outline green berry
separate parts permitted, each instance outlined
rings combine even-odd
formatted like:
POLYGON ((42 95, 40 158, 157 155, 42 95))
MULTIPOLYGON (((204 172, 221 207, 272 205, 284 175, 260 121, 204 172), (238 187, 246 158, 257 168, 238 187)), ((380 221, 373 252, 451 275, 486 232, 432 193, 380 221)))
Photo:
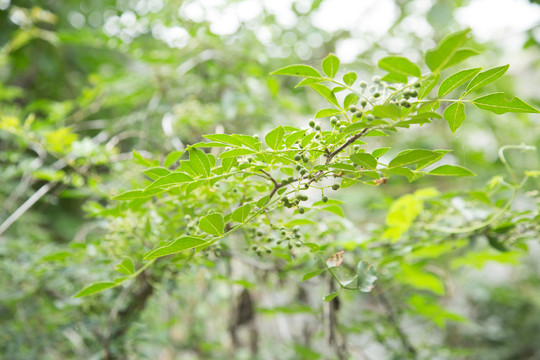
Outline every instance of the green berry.
POLYGON ((410 92, 410 96, 414 98, 416 98, 418 96, 418 92, 415 90, 411 90, 410 92))
POLYGON ((256 232, 256 235, 260 237, 263 236, 263 232, 259 230, 259 231, 256 232))
POLYGON ((291 249, 293 248, 293 245, 292 244, 288 244, 288 248, 291 249))
POLYGON ((281 235, 284 236, 288 233, 284 230, 281 230, 281 235))
POLYGON ((307 170, 305 169, 301 169, 299 173, 301 174, 299 175, 303 175, 302 176, 306 174, 307 172, 307 170))
POLYGON ((416 88, 420 88, 422 86, 421 82, 418 82, 414 84, 415 89, 416 88))
POLYGON ((367 83, 365 81, 361 81, 360 80, 359 85, 361 88, 365 88, 367 87, 367 83))
POLYGON ((332 185, 332 187, 333 190, 337 190, 341 187, 340 186, 339 184, 336 184, 332 185))
POLYGON ((282 179, 281 182, 282 185, 287 185, 288 184, 288 180, 286 179, 282 179))
POLYGON ((411 105, 409 101, 405 100, 401 100, 400 105, 404 107, 409 108, 411 105))
POLYGON ((381 79, 379 76, 373 76, 372 79, 373 83, 378 84, 380 83, 381 79))
POLYGON ((274 238, 270 237, 268 237, 267 240, 267 242, 273 242, 274 240, 274 238))
POLYGON ((303 244, 299 241, 298 241, 294 244, 298 247, 301 247, 302 245, 303 244))
POLYGON ((355 115, 357 118, 361 118, 363 115, 364 114, 360 111, 359 111, 355 113, 355 115))
POLYGON ((287 196, 282 196, 281 199, 282 202, 287 203, 289 200, 287 196))
POLYGON ((304 207, 300 207, 299 206, 298 211, 300 214, 304 214, 305 210, 305 208, 304 207))
POLYGON ((258 140, 259 139, 259 135, 258 134, 254 134, 253 137, 258 140))
POLYGON ((295 233, 299 232, 300 228, 297 224, 296 226, 294 226, 293 230, 295 233))
POLYGON ((297 200, 302 201, 303 199, 303 195, 301 194, 297 194, 296 197, 297 200))
POLYGON ((288 234, 287 237, 286 235, 284 239, 287 241, 290 241, 291 239, 291 238, 288 234))
POLYGON ((302 158, 302 159, 304 163, 308 163, 309 161, 309 157, 308 157, 304 155, 302 158))
POLYGON ((360 145, 354 145, 353 148, 354 151, 358 151, 360 149, 360 145))
POLYGON ((302 201, 306 201, 310 198, 306 195, 302 195, 301 199, 302 201))
POLYGON ((373 95, 374 98, 379 98, 381 96, 380 92, 375 92, 373 95))
POLYGON ((357 110, 356 106, 352 105, 349 107, 349 111, 352 113, 355 113, 357 110))
POLYGON ((257 250, 256 252, 258 256, 262 256, 263 252, 261 249, 257 250))
POLYGON ((296 161, 300 161, 302 158, 303 157, 299 154, 297 154, 294 156, 294 160, 296 161))
POLYGON ((299 171, 303 168, 302 167, 300 164, 297 164, 295 167, 296 170, 299 171))
POLYGON ((367 100, 362 100, 360 103, 362 107, 365 107, 367 104, 367 100))
POLYGON ((327 203, 328 201, 328 197, 327 196, 323 196, 322 199, 323 203, 327 203))
POLYGON ((337 119, 334 115, 332 118, 331 116, 330 122, 333 126, 334 125, 337 123, 337 119))
POLYGON ((294 180, 293 176, 289 176, 287 180, 289 182, 287 183, 292 183, 294 180))
POLYGON ((252 248, 252 250, 256 251, 258 248, 258 246, 257 245, 253 245, 252 248))
POLYGON ((366 120, 369 121, 373 121, 375 118, 372 114, 368 114, 366 117, 366 120))
POLYGON ((315 121, 314 120, 310 120, 309 122, 309 126, 313 128, 315 125, 315 121))
POLYGON ((272 250, 268 248, 267 247, 266 252, 267 254, 271 254, 272 252, 272 250))
POLYGON ((342 124, 339 128, 339 131, 342 132, 347 128, 343 125, 342 124))
POLYGON ((314 128, 316 131, 320 131, 321 130, 321 126, 318 124, 316 124, 314 128))

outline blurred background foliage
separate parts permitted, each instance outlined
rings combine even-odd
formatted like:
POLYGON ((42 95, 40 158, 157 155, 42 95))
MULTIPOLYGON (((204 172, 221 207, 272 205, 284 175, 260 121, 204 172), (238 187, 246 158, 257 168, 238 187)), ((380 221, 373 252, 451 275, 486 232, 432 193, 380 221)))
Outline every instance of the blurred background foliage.
MULTIPOLYGON (((144 252, 140 244, 155 244, 175 236, 175 211, 183 206, 180 201, 167 208, 125 210, 124 205, 109 201, 110 196, 142 183, 141 170, 211 133, 263 134, 277 124, 304 126, 321 106, 321 99, 287 79, 267 76, 272 70, 294 63, 318 64, 328 52, 336 52, 348 70, 358 71, 366 80, 379 73, 374 65, 383 54, 400 54, 419 61, 421 54, 448 33, 471 25, 476 36, 475 45, 484 55, 469 60, 470 67, 511 64, 509 76, 492 86, 492 90, 509 90, 537 107, 540 103, 540 7, 533 1, 456 1, 438 0, 334 1, 120 0, 114 1, 0 0, 0 352, 5 359, 209 359, 226 357, 237 359, 362 359, 540 359, 540 345, 535 337, 540 327, 538 229, 528 223, 524 230, 515 224, 538 210, 538 178, 529 181, 505 220, 509 225, 452 239, 409 230, 400 249, 370 251, 370 246, 385 230, 385 218, 395 199, 423 188, 434 188, 448 195, 431 200, 418 192, 415 199, 428 209, 422 216, 435 216, 450 205, 474 218, 487 196, 507 196, 499 182, 506 172, 496 153, 502 145, 525 143, 540 148, 540 117, 510 114, 498 116, 473 111, 455 137, 442 122, 407 131, 396 138, 373 141, 371 147, 391 146, 393 154, 406 147, 453 149, 454 161, 476 171, 477 178, 464 180, 426 178, 411 184, 399 179, 376 189, 351 188, 342 194, 345 219, 328 213, 307 235, 328 246, 329 252, 346 249, 346 259, 382 259, 377 294, 344 294, 332 302, 322 302, 330 287, 327 278, 301 283, 302 276, 317 264, 307 253, 284 265, 278 253, 264 258, 238 253, 220 254, 226 261, 198 260, 186 266, 180 257, 160 262, 130 285, 89 298, 75 299, 71 296, 91 281, 107 280, 127 253, 137 262, 144 252), (468 191, 459 204, 451 194, 468 191), (501 249, 500 238, 509 239, 510 248, 501 249), (486 5, 494 13, 486 21, 486 5)), ((508 152, 508 160, 517 172, 540 168, 538 152, 508 152)))

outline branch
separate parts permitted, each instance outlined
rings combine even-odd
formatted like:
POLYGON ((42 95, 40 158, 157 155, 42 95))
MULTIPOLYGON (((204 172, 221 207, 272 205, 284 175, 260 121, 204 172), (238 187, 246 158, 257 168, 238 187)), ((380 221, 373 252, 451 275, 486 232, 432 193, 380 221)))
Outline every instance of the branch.
POLYGON ((387 298, 384 293, 380 293, 378 296, 381 303, 385 309, 387 313, 387 318, 394 328, 403 346, 409 355, 416 359, 417 352, 416 348, 412 345, 406 333, 402 330, 400 326, 394 310, 391 304, 387 298))

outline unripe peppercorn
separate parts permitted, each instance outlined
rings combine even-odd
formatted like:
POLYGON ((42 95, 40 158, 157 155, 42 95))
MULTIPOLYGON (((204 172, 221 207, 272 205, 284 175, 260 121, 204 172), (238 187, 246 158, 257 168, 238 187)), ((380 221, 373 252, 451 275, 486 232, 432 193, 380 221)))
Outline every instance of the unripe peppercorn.
POLYGON ((294 232, 298 232, 300 229, 301 228, 297 225, 295 226, 294 226, 293 230, 294 232))
POLYGON ((421 82, 418 82, 414 84, 414 87, 418 88, 422 86, 421 82))
POLYGON ((301 247, 302 245, 303 244, 299 241, 298 241, 294 244, 298 247, 301 247))
POLYGON ((375 92, 373 95, 374 98, 379 98, 381 96, 380 92, 375 92))
POLYGON ((418 96, 418 92, 415 90, 411 90, 410 92, 410 96, 414 98, 416 98, 418 96))
POLYGON ((355 117, 360 118, 364 115, 363 114, 362 111, 359 111, 355 113, 355 117))
POLYGON ((304 214, 305 211, 304 207, 300 207, 299 206, 298 211, 300 214, 304 214))
POLYGON ((258 134, 254 134, 253 137, 258 140, 259 139, 259 135, 258 134))
POLYGON ((354 151, 358 151, 360 149, 360 145, 354 145, 353 148, 354 151))
POLYGON ((305 169, 301 169, 299 173, 301 174, 299 175, 303 175, 302 176, 306 174, 307 172, 307 170, 305 169))
POLYGON ((379 76, 373 76, 372 79, 373 83, 378 84, 380 83, 381 79, 379 76))
POLYGON ((300 201, 303 200, 303 195, 301 194, 297 194, 296 197, 296 199, 300 201))
POLYGON ((287 183, 292 183, 294 180, 295 179, 291 176, 289 176, 287 180, 289 182, 287 183))
POLYGON ((373 121, 375 118, 372 114, 368 114, 366 117, 366 120, 369 121, 373 121))
POLYGON ((288 184, 288 180, 286 179, 282 179, 281 182, 282 185, 287 185, 288 184))
POLYGON ((336 117, 332 117, 330 120, 330 123, 333 125, 337 124, 337 119, 336 117))
POLYGON ((367 104, 367 100, 361 100, 360 104, 361 104, 362 107, 365 107, 367 104))
POLYGON ((332 187, 333 190, 337 190, 341 187, 340 186, 339 184, 336 184, 332 185, 332 187))
POLYGON ((302 159, 304 163, 308 163, 309 162, 309 158, 308 157, 304 155, 302 158, 302 159))
POLYGON ((291 249, 293 248, 293 245, 292 244, 288 244, 288 248, 291 249))
POLYGON ((303 168, 302 167, 300 164, 297 164, 295 167, 296 170, 299 171, 303 168))
POLYGON ((256 252, 258 256, 262 256, 263 252, 263 251, 259 249, 259 250, 256 251, 256 252))
POLYGON ((252 248, 252 250, 256 251, 258 248, 258 246, 257 245, 253 245, 252 248))
POLYGON ((404 107, 409 108, 411 105, 409 101, 405 100, 401 100, 400 105, 404 107))
POLYGON ((321 126, 318 124, 317 125, 316 124, 314 128, 316 131, 320 131, 321 130, 321 126))
POLYGON ((294 160, 296 161, 300 161, 302 158, 303 157, 299 154, 297 154, 294 156, 294 160))
POLYGON ((352 105, 349 107, 349 111, 352 113, 355 113, 357 110, 356 106, 352 105))
POLYGON ((256 235, 260 237, 263 236, 263 232, 259 230, 259 231, 256 232, 256 235))
POLYGON ((288 233, 284 230, 281 230, 281 235, 284 236, 288 233))
POLYGON ((267 247, 266 252, 267 254, 271 254, 272 252, 272 250, 268 248, 267 247))
POLYGON ((365 81, 361 81, 360 80, 359 85, 361 88, 365 88, 367 87, 367 83, 365 81))
POLYGON ((323 203, 329 202, 328 201, 328 197, 327 196, 323 196, 322 199, 323 203))
POLYGON ((289 200, 287 196, 282 196, 281 199, 282 202, 287 203, 289 200))
POLYGON ((315 125, 315 121, 314 120, 310 120, 308 124, 309 124, 309 126, 313 128, 315 125))
POLYGON ((342 132, 347 128, 343 125, 342 124, 339 128, 339 131, 342 132))

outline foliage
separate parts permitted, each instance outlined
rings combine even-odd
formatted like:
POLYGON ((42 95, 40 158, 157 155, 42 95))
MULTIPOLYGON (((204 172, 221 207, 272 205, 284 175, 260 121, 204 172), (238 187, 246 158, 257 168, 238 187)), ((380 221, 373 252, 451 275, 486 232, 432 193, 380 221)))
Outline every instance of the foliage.
MULTIPOLYGON (((42 4, 44 8, 12 5, 3 30, 0 64, 11 71, 2 72, 0 113, 3 216, 0 225, 0 251, 2 263, 0 316, 5 324, 0 349, 9 358, 174 358, 357 358, 374 352, 384 358, 471 358, 479 350, 484 358, 497 358, 488 348, 494 341, 507 358, 527 356, 537 350, 533 342, 513 335, 527 311, 538 311, 530 287, 537 279, 529 266, 516 284, 531 291, 522 297, 509 290, 514 284, 494 286, 466 277, 497 265, 523 269, 539 230, 537 139, 529 115, 540 111, 512 94, 507 65, 495 66, 467 29, 450 34, 419 56, 383 55, 375 44, 364 55, 376 54, 377 67, 361 63, 348 64, 330 51, 343 34, 329 35, 315 28, 282 32, 263 45, 247 25, 232 36, 216 36, 209 23, 193 21, 184 23, 190 45, 124 29, 105 34, 92 24, 75 30, 69 23, 79 11, 98 14, 114 3, 42 4), (311 50, 321 66, 289 55, 279 59, 268 57, 268 48, 293 36, 299 44, 309 32, 329 41, 311 50), (463 138, 476 136, 478 129, 489 129, 500 145, 497 160, 488 160, 463 138), (475 323, 487 327, 494 315, 505 325, 493 330, 479 330, 475 323), (497 314, 511 302, 512 315, 497 314), (519 137, 531 145, 514 145, 519 137)), ((168 3, 137 18, 174 30, 177 22, 168 3)), ((314 2, 310 9, 293 8, 300 18, 316 11, 322 2, 314 2)), ((273 17, 265 13, 258 21, 272 29, 273 17)), ((129 17, 109 16, 125 26, 129 17)), ((529 318, 525 332, 538 324, 529 318)))

